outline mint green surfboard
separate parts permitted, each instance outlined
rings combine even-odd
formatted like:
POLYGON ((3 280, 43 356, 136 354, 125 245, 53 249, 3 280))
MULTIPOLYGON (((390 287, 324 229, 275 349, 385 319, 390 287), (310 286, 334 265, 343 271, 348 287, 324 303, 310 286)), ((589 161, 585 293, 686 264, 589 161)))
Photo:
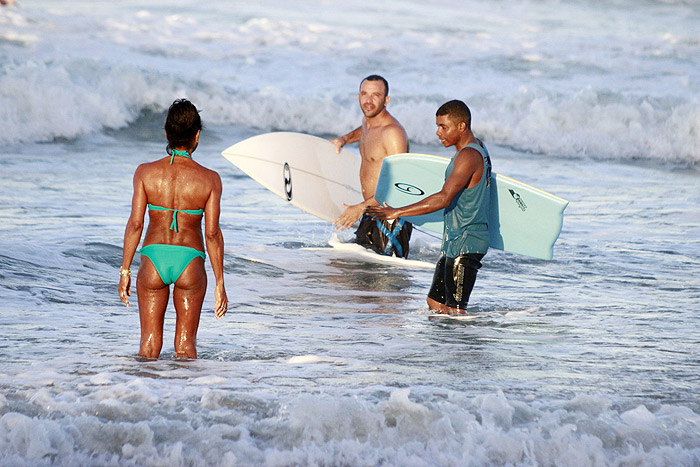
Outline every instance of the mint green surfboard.
MULTIPOLYGON (((511 178, 492 172, 491 181, 491 208, 489 216, 489 247, 513 253, 549 260, 553 258, 553 246, 561 231, 563 222, 563 212, 568 204, 566 200, 511 178)), ((416 202, 441 190, 445 179, 445 171, 450 161, 449 158, 432 155, 407 153, 390 156, 384 159, 375 194, 375 200, 393 207, 402 207, 416 202)), ((424 229, 442 234, 443 230, 443 209, 426 215, 406 217, 406 220, 424 229)))

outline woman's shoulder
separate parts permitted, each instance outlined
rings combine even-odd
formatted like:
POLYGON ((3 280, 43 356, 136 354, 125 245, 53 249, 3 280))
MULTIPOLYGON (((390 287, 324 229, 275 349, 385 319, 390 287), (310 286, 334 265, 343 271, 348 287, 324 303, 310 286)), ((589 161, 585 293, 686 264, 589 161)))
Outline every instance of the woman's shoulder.
POLYGON ((146 162, 144 162, 138 165, 137 170, 151 170, 157 168, 157 167, 162 165, 166 158, 167 157, 163 157, 158 159, 146 162))
POLYGON ((138 165, 135 171, 134 176, 139 178, 148 177, 152 175, 156 171, 159 164, 160 160, 156 160, 154 161, 144 162, 138 165))
MULTIPOLYGON (((167 174, 174 175, 170 172, 177 169, 169 164, 169 157, 143 163, 138 166, 135 172, 135 178, 139 178, 143 180, 154 179, 159 179, 163 177, 170 178, 167 174)), ((197 177, 195 179, 205 183, 205 185, 221 185, 221 178, 217 172, 208 168, 196 161, 186 161, 190 164, 189 167, 179 167, 181 171, 183 168, 191 176, 197 177)))
POLYGON ((205 166, 200 163, 198 163, 199 168, 202 170, 202 174, 208 177, 213 181, 220 180, 220 175, 216 171, 205 166))

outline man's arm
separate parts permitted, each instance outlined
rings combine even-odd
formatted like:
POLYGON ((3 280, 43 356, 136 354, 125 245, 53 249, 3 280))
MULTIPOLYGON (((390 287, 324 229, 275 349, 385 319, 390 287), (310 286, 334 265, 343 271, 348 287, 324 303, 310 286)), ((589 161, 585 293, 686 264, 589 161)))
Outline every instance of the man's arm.
POLYGON ((460 190, 468 186, 472 178, 483 166, 482 158, 477 151, 471 148, 464 148, 456 157, 452 172, 445 182, 441 190, 416 203, 400 208, 392 208, 386 205, 382 206, 371 206, 366 209, 366 213, 381 220, 388 220, 400 217, 416 216, 431 213, 447 207, 460 190))
MULTIPOLYGON (((365 204, 368 200, 364 202, 354 205, 348 205, 343 202, 344 212, 334 221, 335 229, 345 230, 353 225, 362 215, 365 209, 370 204, 365 204)), ((336 152, 339 153, 344 145, 360 141, 362 132, 362 127, 360 126, 343 136, 330 141, 336 145, 336 152)))
POLYGON ((220 176, 214 172, 214 186, 205 207, 205 233, 206 245, 216 282, 215 295, 215 314, 217 319, 223 317, 227 311, 228 301, 224 281, 223 265, 224 247, 223 235, 220 229, 219 221, 220 213, 220 202, 222 191, 222 186, 220 176))
POLYGON ((336 147, 336 152, 339 154, 343 146, 360 141, 361 137, 361 127, 357 127, 357 128, 343 136, 330 140, 336 147))
MULTIPOLYGON (((386 156, 407 152, 407 137, 405 131, 397 122, 383 130, 382 139, 382 145, 386 156)), ((343 204, 345 211, 334 222, 336 229, 344 230, 351 227, 360 218, 367 208, 377 206, 378 204, 373 195, 362 202, 351 206, 343 204)), ((356 131, 362 128, 358 128, 356 131)))

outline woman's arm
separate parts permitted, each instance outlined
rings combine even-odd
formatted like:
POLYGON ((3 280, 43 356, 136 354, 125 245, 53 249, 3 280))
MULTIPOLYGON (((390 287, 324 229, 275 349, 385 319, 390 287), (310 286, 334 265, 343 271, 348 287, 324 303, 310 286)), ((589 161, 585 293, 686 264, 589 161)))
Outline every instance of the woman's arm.
POLYGON ((133 180, 133 188, 132 207, 130 217, 126 225, 124 236, 123 253, 123 258, 120 270, 120 280, 118 288, 119 294, 122 301, 126 306, 130 305, 128 297, 131 295, 131 275, 130 266, 133 260, 134 255, 140 241, 143 228, 147 199, 141 176, 142 169, 141 166, 135 172, 133 180))
POLYGON ((220 202, 222 191, 222 183, 219 175, 214 172, 214 186, 205 207, 205 233, 206 245, 216 282, 215 297, 215 312, 217 319, 224 316, 228 307, 228 300, 225 288, 223 268, 224 242, 219 223, 220 211, 220 202))

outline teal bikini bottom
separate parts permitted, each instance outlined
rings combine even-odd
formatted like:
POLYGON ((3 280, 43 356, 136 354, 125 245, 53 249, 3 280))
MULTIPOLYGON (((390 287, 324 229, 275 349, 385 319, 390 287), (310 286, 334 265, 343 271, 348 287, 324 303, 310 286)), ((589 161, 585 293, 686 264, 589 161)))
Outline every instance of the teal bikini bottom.
POLYGON ((205 253, 196 249, 180 245, 158 244, 150 244, 141 248, 140 252, 142 256, 146 256, 152 262, 164 284, 169 285, 175 283, 184 270, 192 260, 198 257, 206 259, 205 253))

